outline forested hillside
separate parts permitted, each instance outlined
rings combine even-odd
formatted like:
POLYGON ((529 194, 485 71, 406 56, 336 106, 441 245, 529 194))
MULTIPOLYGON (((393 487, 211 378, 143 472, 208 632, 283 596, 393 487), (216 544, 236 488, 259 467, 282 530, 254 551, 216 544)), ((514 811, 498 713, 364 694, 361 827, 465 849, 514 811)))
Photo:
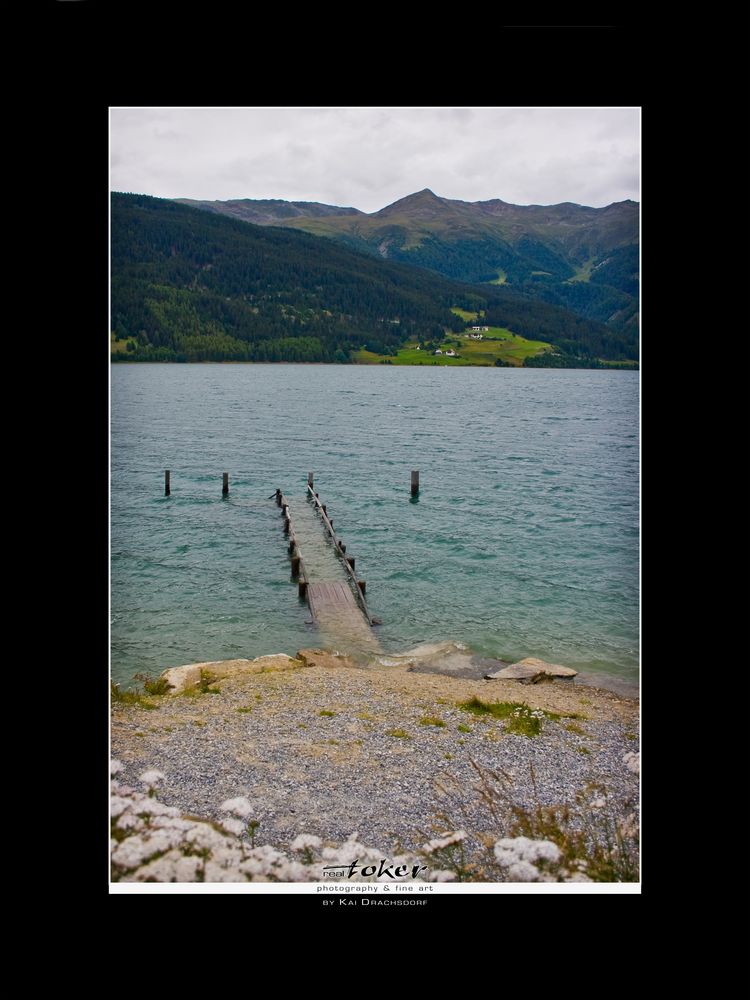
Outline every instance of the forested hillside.
POLYGON ((590 322, 556 306, 538 302, 502 286, 468 286, 419 269, 386 261, 303 232, 261 227, 166 200, 140 195, 112 194, 112 358, 117 361, 173 361, 350 362, 352 352, 365 348, 380 354, 392 354, 407 340, 429 341, 463 329, 466 323, 451 311, 451 307, 486 310, 488 320, 530 338, 548 341, 572 357, 636 358, 638 340, 620 336, 599 323, 590 322))
POLYGON ((113 194, 112 199, 112 332, 121 340, 137 346, 114 357, 125 360, 348 361, 348 352, 367 343, 375 349, 396 347, 411 336, 425 338, 464 326, 450 310, 450 291, 443 279, 380 261, 302 232, 265 229, 148 196, 113 194))
POLYGON ((241 200, 190 203, 205 210, 266 225, 289 227, 328 237, 387 260, 408 263, 463 282, 509 285, 526 296, 559 305, 588 319, 605 323, 617 332, 637 332, 639 300, 639 204, 629 200, 598 208, 566 203, 555 205, 514 205, 495 199, 478 203, 441 198, 426 188, 368 215, 352 209, 314 203, 241 200))

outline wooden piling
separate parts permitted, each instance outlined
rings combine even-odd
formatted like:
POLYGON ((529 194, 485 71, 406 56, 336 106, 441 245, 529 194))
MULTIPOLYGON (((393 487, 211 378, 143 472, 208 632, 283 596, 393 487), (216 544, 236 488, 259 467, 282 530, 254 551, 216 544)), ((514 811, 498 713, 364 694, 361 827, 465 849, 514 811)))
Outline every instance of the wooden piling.
POLYGON ((276 501, 278 506, 281 506, 282 500, 282 495, 281 490, 277 488, 276 493, 276 501))
POLYGON ((346 559, 347 562, 353 571, 355 568, 355 557, 351 556, 347 556, 346 559))
POLYGON ((311 470, 308 473, 308 486, 313 487, 314 483, 314 474, 311 470))
POLYGON ((363 595, 366 593, 366 581, 364 580, 358 580, 358 586, 360 590, 363 595))
POLYGON ((292 576, 295 578, 299 576, 300 560, 300 555, 293 555, 291 559, 291 564, 292 576))
POLYGON ((307 580, 300 579, 298 585, 298 593, 300 598, 305 598, 307 591, 307 580))
POLYGON ((223 474, 222 495, 228 495, 229 491, 229 475, 226 471, 223 474))
POLYGON ((170 496, 171 491, 170 486, 170 477, 171 475, 170 470, 165 470, 165 496, 170 496))
POLYGON ((416 496, 419 492, 419 478, 420 474, 418 470, 411 470, 411 496, 416 496))

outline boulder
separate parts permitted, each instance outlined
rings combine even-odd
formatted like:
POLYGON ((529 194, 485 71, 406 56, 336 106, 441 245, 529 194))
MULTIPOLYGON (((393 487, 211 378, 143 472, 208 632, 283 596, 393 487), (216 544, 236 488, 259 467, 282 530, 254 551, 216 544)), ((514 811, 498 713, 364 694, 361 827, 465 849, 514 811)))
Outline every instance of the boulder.
POLYGON ((511 679, 526 682, 532 681, 537 684, 541 679, 540 675, 546 675, 550 677, 571 678, 577 675, 578 671, 559 665, 550 663, 534 657, 528 657, 493 673, 484 675, 486 679, 511 679))
POLYGON ((161 676, 165 678, 171 686, 170 694, 178 694, 199 683, 202 671, 206 671, 214 679, 218 680, 242 674, 257 673, 301 668, 305 665, 301 660, 295 659, 285 654, 274 654, 258 657, 252 660, 246 659, 236 659, 220 661, 210 661, 171 668, 163 672, 161 676))
POLYGON ((171 685, 171 694, 178 694, 190 687, 196 686, 200 680, 201 664, 191 664, 168 669, 160 675, 171 685))
POLYGON ((298 651, 297 656, 306 667, 317 667, 336 668, 345 667, 352 668, 357 665, 352 658, 343 654, 333 651, 321 649, 311 648, 298 651))

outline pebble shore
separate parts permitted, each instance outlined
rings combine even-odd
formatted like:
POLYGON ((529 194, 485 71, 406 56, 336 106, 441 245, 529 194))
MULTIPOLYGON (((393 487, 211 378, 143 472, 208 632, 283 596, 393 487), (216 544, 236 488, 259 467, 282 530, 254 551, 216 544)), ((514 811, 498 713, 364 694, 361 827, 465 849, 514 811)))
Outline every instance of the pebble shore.
POLYGON ((461 828, 502 836, 478 790, 478 772, 502 774, 504 786, 519 805, 573 803, 577 794, 602 785, 614 810, 632 809, 638 798, 638 777, 622 760, 628 754, 638 752, 638 702, 608 691, 563 681, 527 686, 514 681, 469 680, 410 671, 407 666, 380 668, 302 666, 292 669, 229 676, 213 684, 219 693, 146 696, 156 709, 114 703, 112 711, 112 756, 124 763, 123 782, 136 786, 143 770, 154 767, 166 775, 159 798, 185 813, 218 820, 223 800, 246 795, 259 822, 258 841, 283 849, 301 832, 339 843, 356 830, 363 842, 376 846, 414 850, 438 832, 461 828), (510 735, 503 720, 470 714, 456 705, 475 696, 485 701, 525 702, 532 708, 581 718, 544 719, 539 736, 510 735))

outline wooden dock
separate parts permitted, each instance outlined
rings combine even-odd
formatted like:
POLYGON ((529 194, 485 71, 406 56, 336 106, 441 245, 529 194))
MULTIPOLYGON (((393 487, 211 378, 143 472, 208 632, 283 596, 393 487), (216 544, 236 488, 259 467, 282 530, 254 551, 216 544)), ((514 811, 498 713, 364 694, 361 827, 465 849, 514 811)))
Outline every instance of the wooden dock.
POLYGON ((288 549, 292 567, 292 576, 298 580, 299 596, 307 600, 312 620, 329 641, 345 641, 348 645, 370 647, 378 644, 371 628, 375 623, 369 612, 365 598, 365 581, 359 580, 354 570, 355 558, 346 554, 346 546, 337 536, 326 508, 313 488, 312 482, 308 482, 307 499, 312 503, 310 508, 301 501, 292 502, 279 490, 276 494, 276 500, 282 511, 285 533, 289 539, 288 549), (309 556, 307 560, 302 555, 302 541, 309 556), (314 510, 319 515, 313 523, 310 516, 314 510))

